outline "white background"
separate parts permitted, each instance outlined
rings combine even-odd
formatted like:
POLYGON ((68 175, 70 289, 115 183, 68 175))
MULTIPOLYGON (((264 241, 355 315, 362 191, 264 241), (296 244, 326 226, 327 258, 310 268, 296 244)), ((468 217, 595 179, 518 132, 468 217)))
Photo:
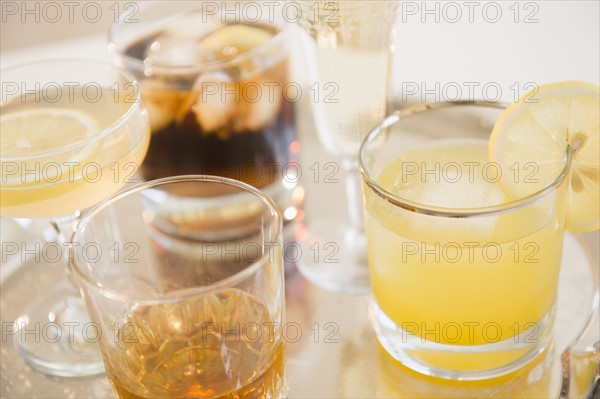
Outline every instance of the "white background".
MULTIPOLYGON (((502 101, 514 101, 517 94, 522 94, 528 81, 537 84, 553 81, 575 79, 600 83, 600 2, 596 1, 510 1, 404 1, 400 3, 402 12, 397 25, 393 77, 395 94, 401 96, 402 88, 418 88, 437 92, 424 97, 419 94, 406 94, 406 101, 432 101, 453 99, 457 94, 456 87, 460 88, 463 99, 470 97, 494 99, 500 94, 502 101)), ((2 23, 0 27, 0 63, 3 67, 37 58, 65 56, 79 56, 108 59, 108 54, 104 50, 105 35, 117 10, 123 11, 128 1, 103 0, 91 1, 72 1, 73 5, 67 5, 68 1, 13 1, 1 0, 0 5, 2 23), (25 47, 39 45, 52 41, 62 41, 59 47, 37 49, 25 47), (88 36, 92 36, 97 46, 80 46, 74 51, 74 43, 90 43, 88 36), (37 13, 26 13, 37 8, 37 13), (102 13, 96 18, 97 8, 102 13), (56 9, 62 13, 57 18, 56 9), (72 22, 69 14, 72 9, 72 22)))

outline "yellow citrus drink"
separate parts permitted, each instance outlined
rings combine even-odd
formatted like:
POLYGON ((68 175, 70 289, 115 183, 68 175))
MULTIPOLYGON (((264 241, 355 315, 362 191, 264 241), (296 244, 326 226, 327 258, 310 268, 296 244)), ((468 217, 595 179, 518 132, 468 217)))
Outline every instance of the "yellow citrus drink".
MULTIPOLYGON (((533 347, 548 339, 548 333, 552 324, 561 256, 565 214, 560 190, 537 203, 515 211, 471 217, 442 217, 399 208, 365 189, 367 197, 367 231, 372 288, 380 316, 394 323, 402 332, 402 340, 413 347, 406 350, 415 358, 440 368, 458 370, 491 369, 518 359, 533 347), (454 352, 451 347, 494 345, 487 353, 467 356, 454 352), (446 345, 442 352, 419 352, 413 345, 438 344, 446 345), (503 343, 511 343, 511 350, 502 349, 503 343)), ((382 168, 376 180, 384 189, 402 198, 433 207, 460 209, 500 206, 509 202, 500 185, 498 173, 514 173, 516 178, 525 179, 518 170, 503 170, 488 161, 488 141, 458 139, 441 141, 433 146, 411 150, 382 168)))
POLYGON ((600 150, 600 86, 582 82, 562 82, 540 86, 510 106, 480 101, 423 104, 394 112, 371 131, 361 146, 359 157, 363 181, 368 252, 373 294, 372 321, 378 340, 388 353, 408 367, 425 374, 455 380, 478 380, 498 377, 515 371, 536 358, 551 343, 565 230, 594 231, 600 224, 600 150))
POLYGON ((131 101, 131 96, 120 94, 108 88, 99 88, 96 92, 62 88, 56 90, 58 100, 53 102, 40 100, 42 93, 13 99, 3 104, 0 109, 0 118, 2 133, 0 142, 1 148, 0 214, 12 217, 50 217, 67 215, 95 204, 115 192, 127 182, 132 180, 147 150, 149 138, 149 126, 142 112, 134 113, 132 108, 139 106, 131 101))

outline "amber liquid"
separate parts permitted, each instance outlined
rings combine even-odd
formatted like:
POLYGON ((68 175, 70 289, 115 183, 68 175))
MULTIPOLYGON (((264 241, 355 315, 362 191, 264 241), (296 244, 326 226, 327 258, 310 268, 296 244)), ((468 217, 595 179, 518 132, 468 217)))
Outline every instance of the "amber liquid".
MULTIPOLYGON (((288 82, 287 58, 280 56, 284 48, 278 50, 279 60, 267 61, 273 54, 259 54, 228 66, 218 71, 203 71, 198 74, 180 75, 160 73, 142 79, 142 96, 148 108, 152 125, 152 133, 149 150, 141 169, 143 177, 148 180, 176 175, 191 174, 211 174, 237 179, 261 188, 281 180, 281 171, 292 158, 289 145, 296 139, 293 104, 286 99, 282 90, 288 82), (259 99, 255 99, 257 85, 262 93, 259 99)), ((150 48, 164 36, 165 32, 158 32, 134 43, 124 52, 128 56, 139 59, 146 59, 151 53, 150 48)), ((210 59, 229 60, 224 54, 236 46, 236 52, 241 53, 251 49, 227 42, 227 35, 220 39, 218 30, 208 34, 221 40, 221 46, 210 59)), ((276 33, 270 28, 254 24, 250 28, 263 30, 272 36, 276 33)), ((197 41, 206 40, 201 37, 197 41)))
POLYGON ((285 397, 285 376, 283 344, 279 328, 269 321, 267 308, 254 297, 237 289, 229 289, 194 300, 181 303, 139 307, 131 311, 122 323, 114 337, 114 344, 103 342, 107 374, 119 398, 244 398, 285 397))

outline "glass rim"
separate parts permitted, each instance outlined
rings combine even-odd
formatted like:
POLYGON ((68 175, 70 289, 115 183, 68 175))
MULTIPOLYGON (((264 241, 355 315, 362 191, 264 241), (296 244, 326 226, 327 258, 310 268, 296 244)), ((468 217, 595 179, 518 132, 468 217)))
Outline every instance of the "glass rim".
POLYGON ((562 183, 569 174, 572 158, 572 151, 569 145, 566 146, 564 166, 556 178, 541 189, 533 193, 501 204, 481 207, 451 208, 424 204, 404 198, 393 193, 381 186, 369 170, 364 161, 367 146, 383 131, 410 116, 444 108, 448 108, 464 106, 471 106, 504 109, 510 104, 502 102, 494 102, 482 100, 466 100, 446 102, 421 104, 398 110, 384 118, 380 123, 369 132, 361 144, 358 159, 361 176, 366 185, 380 197, 394 205, 411 212, 446 218, 462 218, 486 216, 505 213, 526 207, 546 196, 562 183))
POLYGON ((0 153, 0 159, 4 162, 11 161, 28 160, 55 155, 74 150, 89 145, 94 142, 103 138, 119 128, 142 106, 141 93, 139 82, 135 78, 130 72, 123 68, 118 67, 108 62, 98 60, 83 58, 51 58, 31 62, 27 62, 8 67, 1 70, 2 75, 8 72, 18 71, 23 68, 41 66, 51 64, 68 64, 72 65, 77 63, 86 64, 92 64, 98 67, 103 67, 108 68, 115 72, 121 77, 130 82, 136 87, 135 97, 132 102, 128 102, 129 106, 125 112, 108 126, 103 128, 92 136, 63 147, 29 156, 23 156, 7 158, 0 153))
MULTIPOLYGON (((267 41, 257 46, 224 60, 217 60, 189 65, 165 66, 164 65, 150 66, 156 74, 191 74, 218 69, 224 69, 232 66, 241 61, 252 57, 270 47, 275 45, 284 40, 285 36, 290 28, 285 23, 278 24, 270 22, 264 25, 273 26, 277 28, 277 32, 267 41)), ((112 54, 116 54, 123 62, 124 66, 129 69, 134 69, 137 71, 143 71, 147 68, 143 59, 130 56, 124 53, 117 44, 115 28, 125 25, 124 20, 128 15, 121 15, 118 20, 112 23, 107 33, 107 41, 109 50, 112 54)), ((201 7, 193 10, 184 11, 170 15, 171 19, 175 19, 190 13, 201 11, 201 7)), ((140 12, 151 7, 150 2, 147 2, 141 5, 140 12)))
POLYGON ((173 291, 157 296, 146 296, 138 294, 130 295, 114 288, 101 285, 82 271, 75 257, 75 244, 79 232, 89 224, 93 217, 116 202, 124 198, 147 189, 168 184, 182 182, 218 183, 239 188, 243 191, 251 193, 261 201, 275 216, 274 222, 275 228, 275 239, 278 244, 282 229, 282 216, 273 200, 260 190, 248 184, 233 179, 211 175, 181 175, 154 180, 140 184, 112 195, 96 205, 84 214, 77 224, 70 239, 68 264, 70 268, 75 274, 77 279, 91 289, 98 291, 104 297, 121 301, 134 300, 139 303, 148 304, 157 304, 175 302, 208 293, 224 287, 230 287, 246 279, 263 266, 270 255, 270 251, 265 251, 260 258, 241 270, 227 277, 209 285, 193 287, 173 291))

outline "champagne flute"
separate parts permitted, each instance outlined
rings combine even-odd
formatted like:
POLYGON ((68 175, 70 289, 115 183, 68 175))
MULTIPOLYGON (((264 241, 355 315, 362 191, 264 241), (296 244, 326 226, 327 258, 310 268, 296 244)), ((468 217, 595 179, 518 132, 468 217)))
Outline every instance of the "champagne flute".
POLYGON ((329 152, 338 157, 345 174, 348 213, 348 217, 340 223, 329 220, 312 221, 307 227, 306 231, 300 238, 304 247, 302 252, 310 254, 315 245, 336 254, 330 259, 304 256, 298 265, 301 272, 314 283, 332 290, 349 293, 362 293, 370 291, 370 284, 368 272, 357 156, 360 144, 366 135, 386 114, 389 83, 389 68, 394 26, 399 9, 397 1, 321 1, 303 0, 296 3, 300 5, 300 23, 305 33, 303 38, 311 88, 316 84, 324 95, 314 101, 312 110, 317 133, 321 142, 329 152))

